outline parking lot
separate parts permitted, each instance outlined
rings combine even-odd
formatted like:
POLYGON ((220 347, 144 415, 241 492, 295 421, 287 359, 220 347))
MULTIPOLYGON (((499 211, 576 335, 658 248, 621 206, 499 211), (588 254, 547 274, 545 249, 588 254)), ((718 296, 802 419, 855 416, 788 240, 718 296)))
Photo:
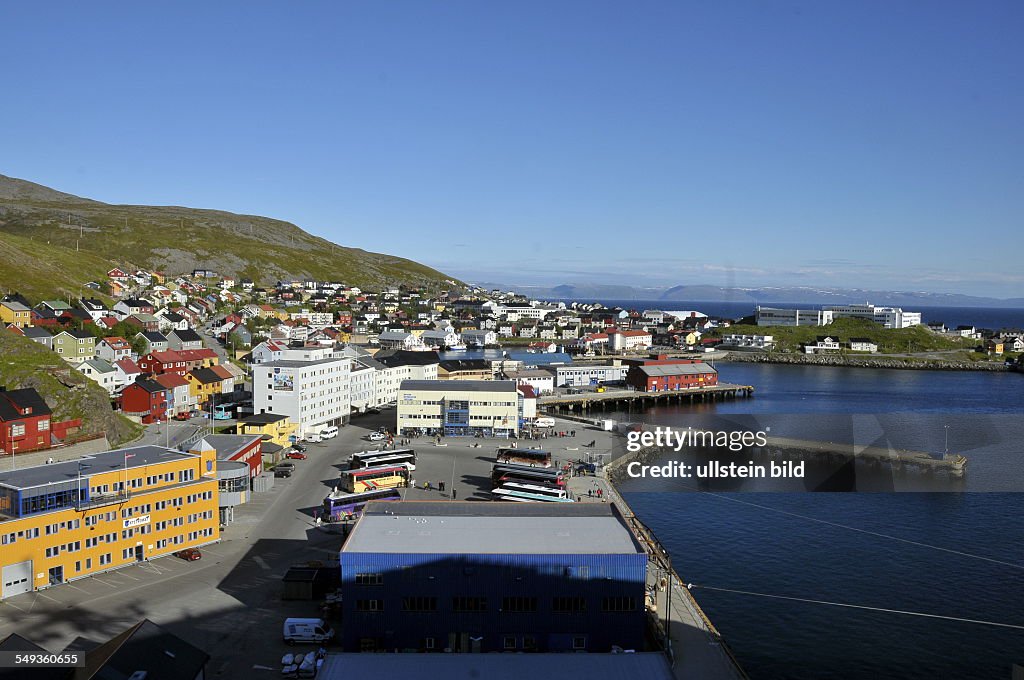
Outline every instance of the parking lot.
MULTIPOLYGON (((235 509, 235 522, 222 532, 222 541, 202 548, 202 560, 189 562, 175 557, 165 557, 0 601, 0 639, 15 631, 52 651, 59 651, 78 636, 103 641, 146 617, 210 653, 209 677, 235 678, 274 677, 280 673, 279 661, 286 648, 281 641, 281 625, 287 616, 318 616, 317 602, 281 601, 282 577, 292 563, 335 558, 343 539, 333 528, 318 525, 314 517, 351 452, 378 448, 365 437, 380 426, 393 427, 394 409, 375 415, 358 416, 333 439, 308 445, 308 460, 294 460, 294 476, 276 479, 273 490, 253 495, 251 501, 235 509)), ((496 448, 511 443, 503 439, 445 439, 439 447, 431 437, 413 438, 409 446, 417 450, 416 487, 404 491, 406 498, 439 500, 467 499, 488 499, 491 466, 496 448), (438 491, 438 481, 446 482, 445 492, 438 491)), ((599 449, 582 446, 601 434, 577 424, 560 423, 556 430, 577 428, 577 436, 518 441, 519 446, 540 446, 552 452, 557 461, 580 458, 599 449)))

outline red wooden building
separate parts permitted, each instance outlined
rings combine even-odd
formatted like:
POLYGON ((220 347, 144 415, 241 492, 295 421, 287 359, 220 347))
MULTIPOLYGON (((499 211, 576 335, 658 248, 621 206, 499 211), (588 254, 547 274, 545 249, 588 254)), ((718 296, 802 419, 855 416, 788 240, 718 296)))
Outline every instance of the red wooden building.
POLYGON ((634 359, 623 361, 631 366, 626 376, 626 383, 639 391, 652 392, 672 391, 717 385, 718 377, 716 369, 701 361, 678 359, 670 359, 665 355, 653 355, 646 359, 634 359))
POLYGON ((144 424, 149 424, 165 420, 167 416, 169 388, 164 386, 150 378, 139 378, 133 383, 124 388, 119 398, 120 407, 124 414, 139 416, 144 424))
POLYGON ((51 409, 33 387, 8 391, 0 391, 0 448, 5 452, 25 452, 51 448, 51 409))
POLYGON ((174 373, 184 376, 190 369, 187 361, 181 356, 179 352, 171 350, 160 351, 152 352, 140 358, 137 363, 140 369, 145 373, 153 374, 174 373))

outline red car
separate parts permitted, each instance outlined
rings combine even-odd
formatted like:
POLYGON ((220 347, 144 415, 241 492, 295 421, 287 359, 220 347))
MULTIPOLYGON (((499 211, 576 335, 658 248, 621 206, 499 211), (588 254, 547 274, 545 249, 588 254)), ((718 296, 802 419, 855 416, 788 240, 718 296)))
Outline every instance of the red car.
POLYGON ((183 412, 176 414, 173 418, 179 421, 183 421, 187 420, 191 418, 191 412, 183 412))
POLYGON ((176 556, 187 561, 191 561, 200 560, 202 556, 200 550, 197 548, 189 548, 173 553, 176 556))
POLYGON ((286 458, 290 459, 294 459, 303 460, 307 459, 307 455, 303 453, 296 451, 292 451, 286 454, 286 458))

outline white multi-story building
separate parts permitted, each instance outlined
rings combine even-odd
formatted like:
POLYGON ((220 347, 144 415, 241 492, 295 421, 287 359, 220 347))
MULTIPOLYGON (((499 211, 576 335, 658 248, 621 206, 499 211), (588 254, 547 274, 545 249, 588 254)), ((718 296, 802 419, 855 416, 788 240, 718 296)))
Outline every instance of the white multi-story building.
POLYGON ((377 367, 383 368, 383 365, 368 357, 357 357, 352 360, 350 376, 350 401, 352 413, 363 412, 370 408, 380 405, 376 399, 376 381, 377 367))
POLYGON ((837 305, 823 307, 824 311, 830 311, 835 318, 862 318, 869 319, 890 329, 907 328, 921 323, 921 312, 905 312, 901 308, 889 307, 879 307, 868 303, 863 304, 837 305))
POLYGON ((376 372, 376 398, 378 405, 394 403, 398 398, 400 383, 405 380, 437 380, 439 362, 437 353, 420 351, 412 352, 398 352, 379 353, 374 357, 383 367, 376 372))
POLYGON ((638 330, 626 330, 610 329, 608 332, 609 343, 611 351, 630 350, 635 350, 649 348, 653 343, 653 337, 650 332, 638 330))
POLYGON ((758 306, 756 312, 756 322, 758 326, 822 326, 832 323, 834 317, 832 312, 827 310, 816 310, 784 309, 758 306))
POLYGON ((333 352, 333 347, 317 346, 311 346, 291 347, 282 340, 267 340, 257 345, 251 352, 251 364, 262 364, 277 361, 315 361, 330 358, 333 352))
POLYGON ((453 381, 405 380, 400 384, 397 408, 397 431, 402 434, 412 434, 420 431, 448 436, 472 436, 478 434, 501 436, 516 436, 519 430, 519 401, 522 397, 513 381, 453 381))
POLYGON ((299 425, 299 434, 303 436, 329 425, 340 426, 347 423, 351 411, 350 394, 351 358, 338 357, 307 361, 279 360, 253 366, 254 413, 273 413, 286 416, 299 425))
POLYGON ((466 330, 461 333, 461 339, 464 344, 480 346, 491 345, 497 344, 497 334, 494 330, 488 329, 481 329, 479 330, 466 330))
POLYGON ((554 390, 555 375, 552 371, 543 369, 520 369, 506 372, 506 377, 515 382, 517 386, 527 385, 531 387, 537 395, 551 394, 554 390))

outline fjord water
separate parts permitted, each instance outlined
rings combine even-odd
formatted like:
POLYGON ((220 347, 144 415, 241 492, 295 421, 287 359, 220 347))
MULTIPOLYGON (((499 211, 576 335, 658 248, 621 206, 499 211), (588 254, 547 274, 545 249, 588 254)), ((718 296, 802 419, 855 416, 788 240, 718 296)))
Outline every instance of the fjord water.
MULTIPOLYGON (((755 398, 689 407, 661 407, 609 417, 674 427, 731 421, 770 424, 773 434, 796 438, 881 443, 942 454, 948 423, 950 450, 963 453, 971 460, 964 480, 932 479, 928 488, 948 488, 948 493, 777 493, 771 484, 743 486, 766 493, 698 492, 685 483, 628 480, 619 487, 634 510, 660 537, 684 580, 698 585, 926 613, 1024 626, 1024 492, 1024 483, 1024 374, 880 370, 825 367, 718 363, 721 381, 755 385, 755 398)), ((1011 663, 1024 661, 1024 630, 963 622, 781 600, 697 588, 693 592, 753 678, 1007 678, 1011 663)), ((891 488, 920 488, 905 479, 891 488)))

